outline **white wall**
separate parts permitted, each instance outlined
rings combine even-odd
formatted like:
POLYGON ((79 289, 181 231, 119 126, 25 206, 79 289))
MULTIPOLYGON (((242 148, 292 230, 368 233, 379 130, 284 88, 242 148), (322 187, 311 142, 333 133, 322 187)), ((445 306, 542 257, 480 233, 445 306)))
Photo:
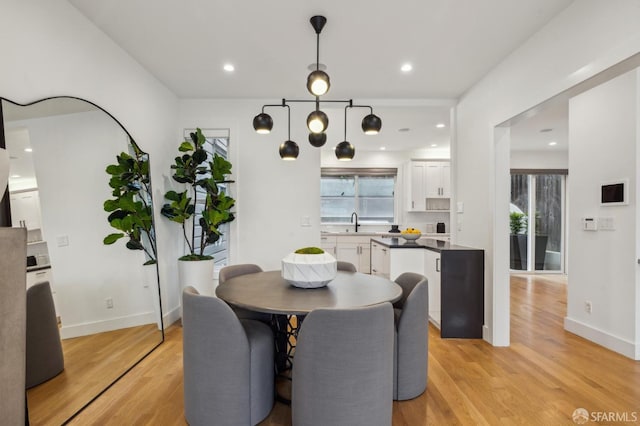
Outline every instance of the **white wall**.
POLYGON ((38 185, 42 218, 43 239, 48 242, 53 278, 52 289, 56 294, 56 308, 62 322, 61 334, 65 338, 155 322, 151 288, 145 288, 142 264, 146 261, 143 252, 126 250, 123 241, 106 247, 101 240, 114 231, 108 224, 102 203, 112 195, 108 183, 109 176, 104 172, 106 165, 115 162, 115 156, 128 149, 128 137, 112 118, 100 111, 95 111, 14 122, 6 124, 28 130, 38 185), (59 246, 56 239, 63 236, 68 238, 68 246, 59 246), (106 309, 105 298, 113 298, 113 309, 106 309))
POLYGON ((568 151, 514 151, 510 151, 510 167, 513 169, 568 169, 568 151))
POLYGON ((568 209, 569 245, 574 248, 569 254, 568 261, 572 268, 569 277, 567 312, 565 327, 573 332, 631 357, 635 357, 636 323, 636 275, 639 267, 636 262, 637 192, 636 154, 638 139, 638 96, 640 71, 634 70, 569 100, 569 165, 571 173, 568 189, 571 195, 568 209), (600 206, 600 183, 619 179, 629 179, 629 204, 624 206, 600 206), (581 221, 583 217, 613 218, 616 230, 581 231, 581 221), (593 304, 592 313, 587 313, 584 306, 588 300, 593 304))
POLYGON ((508 143, 502 142, 500 130, 493 130, 495 126, 640 51, 640 4, 634 0, 619 0, 614 3, 595 0, 582 0, 573 3, 509 56, 463 96, 456 108, 456 141, 451 153, 455 161, 455 180, 457 201, 464 202, 464 213, 456 235, 457 243, 485 249, 485 338, 496 345, 509 345, 509 331, 508 244, 503 244, 508 238, 507 210, 509 193, 500 183, 508 177, 508 143), (501 273, 494 276, 496 266, 501 273), (501 251, 497 256, 494 251, 496 247, 501 251), (507 150, 507 156, 502 155, 502 150, 507 150))
POLYGON ((6 36, 0 38, 0 50, 3 56, 3 65, 0 69, 0 96, 18 102, 25 103, 49 96, 66 95, 81 97, 99 105, 111 113, 125 126, 142 148, 151 154, 151 173, 154 185, 155 209, 158 238, 163 304, 165 314, 175 309, 179 302, 179 290, 177 286, 177 266, 174 261, 178 256, 177 231, 158 216, 164 189, 164 178, 168 176, 169 163, 172 159, 177 125, 177 99, 171 92, 67 2, 62 0, 1 0, 0 27, 6 36))
POLYGON ((278 151, 279 145, 287 139, 286 113, 279 115, 273 112, 274 128, 269 135, 258 135, 254 130, 252 124, 253 117, 259 113, 263 104, 273 103, 273 100, 184 100, 180 102, 179 128, 230 128, 230 157, 233 167, 232 179, 237 182, 231 186, 236 202, 236 220, 232 222, 230 255, 232 263, 256 263, 266 270, 279 269, 281 258, 300 247, 320 245, 320 150, 307 143, 306 111, 295 107, 291 109, 291 138, 301 147, 297 161, 281 161, 278 151), (301 219, 309 217, 310 226, 301 226, 301 219))

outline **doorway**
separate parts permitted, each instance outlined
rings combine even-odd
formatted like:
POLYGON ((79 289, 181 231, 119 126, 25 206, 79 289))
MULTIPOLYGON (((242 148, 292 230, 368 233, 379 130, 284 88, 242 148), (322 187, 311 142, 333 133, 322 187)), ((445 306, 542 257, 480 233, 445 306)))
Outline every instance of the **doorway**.
POLYGON ((511 195, 509 212, 510 224, 510 271, 545 272, 563 273, 565 269, 565 231, 566 169, 560 170, 511 170, 511 195))

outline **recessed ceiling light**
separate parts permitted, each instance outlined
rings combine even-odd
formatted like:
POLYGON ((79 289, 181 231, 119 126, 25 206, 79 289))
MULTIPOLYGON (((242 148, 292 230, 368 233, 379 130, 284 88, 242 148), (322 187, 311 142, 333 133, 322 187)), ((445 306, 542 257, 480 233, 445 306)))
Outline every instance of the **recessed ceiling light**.
POLYGON ((224 63, 223 69, 227 72, 233 72, 235 69, 234 65, 229 63, 225 64, 224 63))
POLYGON ((384 151, 385 149, 386 151, 386 147, 382 146, 381 148, 380 146, 380 150, 384 151))
POLYGON ((439 123, 434 127, 439 128, 443 128, 447 126, 443 123, 439 123))
POLYGON ((540 130, 541 133, 545 133, 553 131, 553 129, 551 128, 545 128, 540 130))
POLYGON ((411 64, 410 63, 406 63, 401 66, 401 71, 406 73, 412 71, 413 68, 411 64))
POLYGON ((29 152, 29 153, 33 151, 33 149, 31 148, 25 148, 24 150, 25 152, 29 152))
POLYGON ((11 174, 11 178, 20 178, 20 175, 16 174, 12 175, 11 174))
POLYGON ((548 143, 549 146, 553 146, 557 145, 557 142, 556 141, 552 141, 548 143))
POLYGON ((400 128, 399 127, 398 132, 409 132, 410 130, 410 128, 400 128))
POLYGON ((432 146, 430 147, 437 147, 438 145, 434 143, 430 145, 432 146))

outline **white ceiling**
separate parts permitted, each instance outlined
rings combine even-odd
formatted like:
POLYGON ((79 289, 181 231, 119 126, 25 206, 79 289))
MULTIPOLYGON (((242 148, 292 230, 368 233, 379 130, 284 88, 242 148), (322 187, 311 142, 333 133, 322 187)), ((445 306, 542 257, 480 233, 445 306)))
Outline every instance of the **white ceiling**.
POLYGON ((549 152, 558 151, 564 151, 568 150, 568 101, 565 99, 555 102, 546 104, 542 107, 532 111, 515 124, 512 124, 510 131, 511 143, 511 150, 516 151, 545 151, 549 152), (557 142, 552 146, 548 145, 551 142, 557 142))
POLYGON ((294 0, 262 1, 184 0, 68 0, 73 5, 176 94, 182 98, 285 98, 309 97, 305 87, 308 65, 315 62, 315 34, 309 22, 311 16, 319 14, 326 16, 328 21, 320 37, 320 62, 325 63, 332 82, 328 98, 352 98, 357 99, 458 98, 511 52, 571 3, 571 0, 395 0, 346 1, 342 0, 306 1, 294 0), (405 62, 413 63, 413 72, 402 74, 399 67, 405 62), (221 69, 226 62, 234 63, 236 71, 230 75, 221 69))

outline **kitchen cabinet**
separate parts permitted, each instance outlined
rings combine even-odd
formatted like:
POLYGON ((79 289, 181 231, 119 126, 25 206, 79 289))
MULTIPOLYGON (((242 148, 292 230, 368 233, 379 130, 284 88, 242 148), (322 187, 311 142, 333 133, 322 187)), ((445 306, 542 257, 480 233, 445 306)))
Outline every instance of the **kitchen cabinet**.
POLYGON ((45 269, 36 271, 27 272, 26 286, 28 288, 37 283, 47 282, 48 281, 51 285, 52 278, 51 269, 45 269))
POLYGON ((335 235, 322 234, 321 237, 320 247, 326 252, 334 256, 335 257, 337 253, 337 236, 335 235))
POLYGON ((426 190, 425 186, 426 168, 426 162, 422 161, 411 161, 405 169, 408 173, 407 183, 408 182, 407 194, 409 195, 407 209, 409 211, 424 211, 426 208, 426 190))
POLYGON ((440 253, 428 250, 425 251, 425 275, 428 280, 429 306, 428 314, 430 321, 439 328, 441 328, 441 306, 440 285, 441 272, 440 264, 441 258, 440 253))
POLYGON ((405 166, 407 203, 406 207, 408 211, 427 211, 431 210, 448 211, 449 207, 448 202, 444 207, 438 203, 430 203, 427 199, 449 199, 451 195, 450 174, 450 163, 446 161, 437 162, 431 161, 420 161, 412 160, 405 166))
POLYGON ((339 235, 337 237, 336 250, 336 260, 349 262, 356 266, 357 271, 368 274, 371 273, 371 261, 370 240, 370 236, 351 236, 339 235))
POLYGON ((11 193, 10 198, 12 227, 23 227, 30 230, 35 229, 41 229, 41 224, 40 209, 39 194, 37 190, 33 191, 11 193))
POLYGON ((484 250, 454 245, 449 242, 431 239, 420 239, 410 244, 399 238, 374 238, 371 243, 372 249, 372 272, 388 268, 387 278, 394 279, 402 272, 417 272, 425 275, 428 279, 429 295, 429 320, 440 329, 441 338, 482 338, 484 319, 484 250))
POLYGON ((483 250, 461 249, 443 250, 439 252, 427 251, 425 274, 429 281, 429 320, 441 330, 441 338, 482 338, 482 330, 484 322, 484 254, 483 250))
POLYGON ((370 245, 371 245, 371 274, 383 277, 389 279, 390 277, 390 262, 389 249, 386 247, 378 243, 372 241, 370 245))
POLYGON ((427 162, 424 173, 425 180, 424 187, 425 185, 426 198, 450 198, 450 162, 427 162))

